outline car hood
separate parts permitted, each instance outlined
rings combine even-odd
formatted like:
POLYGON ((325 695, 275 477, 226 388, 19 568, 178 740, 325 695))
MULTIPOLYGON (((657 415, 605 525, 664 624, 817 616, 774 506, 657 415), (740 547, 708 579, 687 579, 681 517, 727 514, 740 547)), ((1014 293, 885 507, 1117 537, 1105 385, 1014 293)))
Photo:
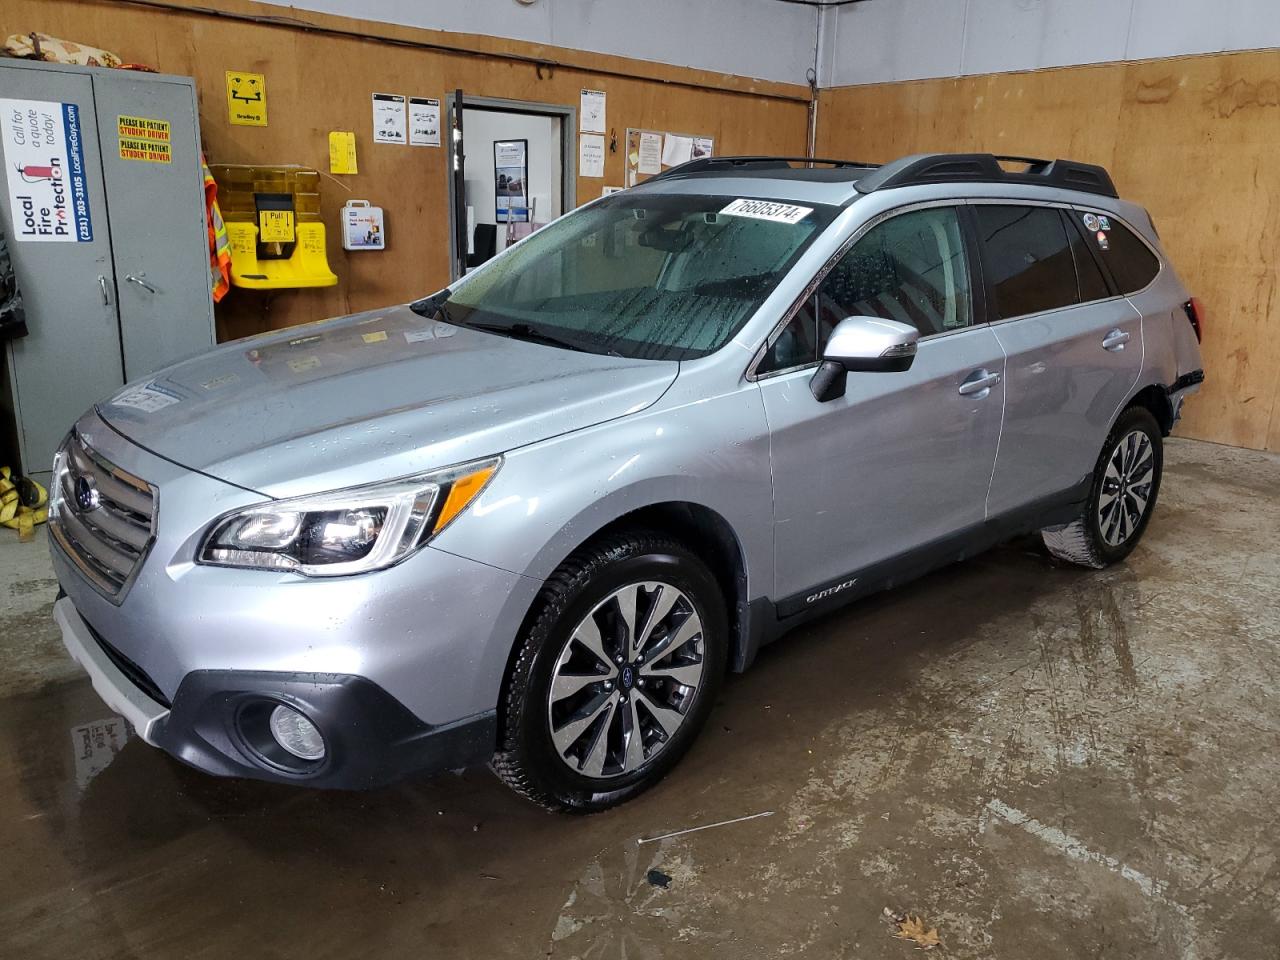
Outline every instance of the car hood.
POLYGON ((632 413, 654 404, 678 374, 679 363, 603 356, 517 340, 425 318, 403 306, 355 315, 236 342, 178 363, 129 386, 98 407, 98 414, 119 432, 154 453, 189 468, 274 497, 291 496, 406 475, 495 454, 632 413))

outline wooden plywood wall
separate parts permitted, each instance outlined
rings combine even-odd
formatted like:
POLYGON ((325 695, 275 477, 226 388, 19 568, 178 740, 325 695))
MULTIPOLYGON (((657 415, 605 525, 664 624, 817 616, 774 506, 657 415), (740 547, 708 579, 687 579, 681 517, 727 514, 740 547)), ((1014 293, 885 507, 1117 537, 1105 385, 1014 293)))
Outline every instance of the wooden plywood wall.
MULTIPOLYGON (((372 144, 370 94, 375 91, 439 98, 459 87, 471 95, 577 106, 582 87, 607 91, 607 125, 618 130, 619 152, 606 154, 605 178, 577 180, 578 202, 599 196, 604 185, 623 185, 625 130, 629 126, 694 132, 715 137, 716 153, 804 153, 807 124, 806 88, 490 38, 441 33, 292 11, 295 20, 329 29, 327 34, 284 23, 272 26, 120 3, 77 0, 6 0, 0 10, 0 35, 38 31, 106 48, 131 61, 196 78, 206 155, 211 162, 306 164, 328 172, 328 131, 352 130, 357 134, 359 175, 322 180, 322 213, 327 227, 329 263, 341 280, 336 288, 272 293, 236 290, 218 307, 220 335, 226 338, 403 301, 440 288, 449 278, 447 149, 372 144), (387 211, 388 250, 382 252, 344 253, 337 233, 338 211, 349 197, 365 198, 387 211), (267 77, 268 127, 231 127, 226 116, 224 71, 257 71, 267 77), (494 55, 476 56, 403 45, 395 41, 463 46, 494 55), (506 53, 559 61, 563 65, 549 69, 503 57, 506 53), (334 35, 332 31, 378 35, 376 40, 334 35)), ((224 0, 216 6, 225 11, 281 18, 282 10, 241 0, 224 0)))
POLYGON ((817 155, 884 161, 905 154, 932 151, 979 151, 1049 157, 1062 156, 1102 164, 1111 171, 1122 195, 1148 207, 1182 278, 1208 310, 1207 331, 1203 347, 1208 380, 1200 395, 1188 404, 1180 434, 1250 448, 1280 450, 1280 304, 1276 300, 1280 231, 1280 50, 832 89, 820 93, 817 155))

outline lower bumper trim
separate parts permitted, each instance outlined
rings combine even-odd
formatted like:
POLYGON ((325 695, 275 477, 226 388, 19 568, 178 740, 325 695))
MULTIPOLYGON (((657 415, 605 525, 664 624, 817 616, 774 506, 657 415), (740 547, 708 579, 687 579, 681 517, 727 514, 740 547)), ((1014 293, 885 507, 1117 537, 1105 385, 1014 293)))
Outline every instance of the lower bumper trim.
POLYGON ((88 673, 94 689, 106 704, 125 718, 144 741, 154 746, 158 728, 163 725, 170 712, 166 707, 149 697, 122 672, 99 645, 87 623, 81 618, 69 597, 65 596, 55 602, 53 610, 54 618, 60 629, 64 645, 72 657, 88 673))
POLYGON ((497 736, 496 710, 433 727, 418 718, 391 695, 367 678, 349 675, 218 670, 191 672, 185 676, 174 698, 172 712, 157 729, 156 744, 185 763, 212 774, 335 789, 367 789, 385 785, 415 774, 421 775, 485 763, 495 751, 497 736), (272 761, 255 747, 243 725, 263 704, 282 703, 304 714, 322 732, 326 747, 325 757, 317 763, 288 768, 272 761))

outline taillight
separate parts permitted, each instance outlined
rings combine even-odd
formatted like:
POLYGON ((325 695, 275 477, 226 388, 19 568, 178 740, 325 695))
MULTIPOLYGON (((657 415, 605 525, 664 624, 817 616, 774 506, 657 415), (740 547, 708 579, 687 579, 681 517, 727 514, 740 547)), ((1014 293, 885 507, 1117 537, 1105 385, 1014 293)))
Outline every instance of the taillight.
POLYGON ((1197 342, 1202 342, 1203 329, 1204 323, 1204 310, 1199 300, 1193 297, 1184 304, 1184 310, 1197 338, 1197 342))

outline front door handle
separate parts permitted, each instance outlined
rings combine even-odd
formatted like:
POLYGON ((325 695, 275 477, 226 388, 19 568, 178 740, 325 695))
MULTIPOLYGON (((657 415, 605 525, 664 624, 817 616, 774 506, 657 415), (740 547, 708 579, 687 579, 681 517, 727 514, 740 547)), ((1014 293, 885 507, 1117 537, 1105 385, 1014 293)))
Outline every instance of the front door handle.
POLYGON ((125 277, 125 281, 137 284, 153 294, 157 292, 156 288, 145 280, 145 273, 138 275, 130 274, 125 277))
POLYGON ((1116 352, 1121 351, 1131 338, 1129 333, 1119 329, 1114 329, 1107 334, 1102 341, 1103 348, 1109 351, 1116 352))
POLYGON ((998 372, 994 373, 981 368, 972 374, 961 383, 958 389, 958 393, 963 396, 974 396, 979 399, 988 395, 991 388, 1000 382, 1001 376, 998 372))

